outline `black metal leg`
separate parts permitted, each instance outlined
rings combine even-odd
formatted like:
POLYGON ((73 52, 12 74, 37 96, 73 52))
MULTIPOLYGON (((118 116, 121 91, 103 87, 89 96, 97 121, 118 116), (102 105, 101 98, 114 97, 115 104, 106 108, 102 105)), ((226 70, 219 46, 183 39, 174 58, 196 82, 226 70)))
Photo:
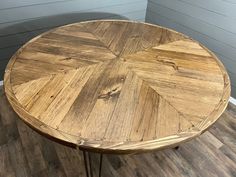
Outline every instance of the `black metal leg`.
POLYGON ((89 163, 90 173, 90 177, 93 177, 92 162, 91 161, 91 155, 88 151, 89 163))
POLYGON ((87 156, 86 151, 83 151, 84 162, 86 173, 86 177, 89 177, 88 164, 87 160, 87 156))
MULTIPOLYGON (((86 172, 86 177, 93 177, 92 163, 91 158, 91 154, 89 152, 83 151, 84 161, 85 168, 86 172)), ((102 169, 103 154, 101 152, 100 156, 99 167, 99 177, 101 177, 102 169)))
POLYGON ((99 169, 99 177, 101 177, 102 165, 103 158, 103 154, 101 152, 100 157, 100 159, 99 164, 100 162, 99 169))
POLYGON ((178 150, 179 148, 179 146, 177 146, 173 149, 178 150))

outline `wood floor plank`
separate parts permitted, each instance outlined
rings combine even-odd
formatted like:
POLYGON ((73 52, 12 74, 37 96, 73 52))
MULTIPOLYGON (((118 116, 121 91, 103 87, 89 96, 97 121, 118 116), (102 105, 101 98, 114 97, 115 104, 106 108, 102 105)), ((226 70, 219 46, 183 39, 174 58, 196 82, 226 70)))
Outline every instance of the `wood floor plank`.
POLYGON ((181 175, 179 176, 181 176, 185 177, 183 176, 199 177, 199 176, 198 172, 194 169, 193 169, 191 164, 189 164, 187 160, 177 152, 179 151, 175 149, 169 149, 171 150, 166 150, 164 153, 164 155, 170 159, 171 159, 172 163, 173 161, 176 167, 180 173, 181 175))
MULTIPOLYGON (((18 177, 29 177, 31 176, 30 173, 28 162, 25 156, 25 155, 20 138, 19 138, 14 141, 8 142, 7 146, 9 150, 10 154, 10 158, 12 166, 15 172, 15 175, 18 177)), ((16 129, 18 130, 17 127, 16 129)))
POLYGON ((228 173, 229 172, 223 168, 225 168, 225 164, 222 168, 221 165, 222 161, 219 161, 218 157, 217 159, 217 152, 214 153, 214 155, 212 155, 206 144, 202 143, 201 141, 197 139, 195 144, 188 143, 180 148, 179 150, 181 154, 182 155, 186 156, 186 160, 194 166, 195 170, 199 172, 200 176, 204 176, 208 177, 213 176, 221 176, 228 177, 232 176, 228 173), (202 170, 203 168, 204 170, 204 171, 202 170))
POLYGON ((1 145, 0 150, 0 176, 3 177, 15 177, 16 175, 16 174, 12 165, 10 158, 10 154, 7 144, 3 145, 1 145))
POLYGON ((40 146, 42 153, 44 160, 45 158, 45 163, 47 167, 48 172, 48 176, 52 176, 61 177, 67 176, 66 175, 63 169, 58 156, 55 148, 54 144, 50 142, 43 138, 42 139, 41 143, 40 141, 40 146))
POLYGON ((40 148, 40 142, 42 137, 41 137, 32 130, 25 126, 24 123, 19 121, 18 123, 18 127, 20 134, 24 151, 25 154, 29 165, 29 169, 32 176, 38 174, 43 174, 48 177, 47 170, 47 168, 45 160, 43 157, 42 152, 40 148))

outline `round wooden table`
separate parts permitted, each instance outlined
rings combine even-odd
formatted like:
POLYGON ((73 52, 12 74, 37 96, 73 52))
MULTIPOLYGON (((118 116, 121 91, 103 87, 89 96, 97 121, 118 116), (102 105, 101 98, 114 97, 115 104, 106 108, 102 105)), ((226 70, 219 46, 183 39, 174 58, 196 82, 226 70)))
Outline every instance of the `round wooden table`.
POLYGON ((4 82, 5 93, 14 110, 26 124, 45 136, 61 143, 87 151, 118 154, 129 153, 136 153, 174 147, 201 134, 218 119, 226 107, 230 96, 230 84, 227 72, 222 64, 214 54, 197 42, 184 35, 169 29, 145 23, 116 20, 99 20, 72 24, 54 29, 31 40, 20 49, 16 53, 11 59, 5 71, 4 82))

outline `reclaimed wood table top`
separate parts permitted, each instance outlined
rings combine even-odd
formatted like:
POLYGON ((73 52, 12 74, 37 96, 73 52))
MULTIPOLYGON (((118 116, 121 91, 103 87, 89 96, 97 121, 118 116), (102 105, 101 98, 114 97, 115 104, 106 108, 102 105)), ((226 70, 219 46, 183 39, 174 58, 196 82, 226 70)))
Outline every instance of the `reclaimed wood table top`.
POLYGON ((177 145, 201 134, 218 119, 226 107, 230 96, 230 83, 228 75, 222 64, 214 54, 197 42, 182 34, 162 27, 145 23, 116 20, 98 20, 72 24, 54 29, 33 39, 23 46, 11 59, 5 71, 4 82, 5 93, 10 103, 15 111, 23 121, 42 134, 56 141, 82 149, 108 153, 135 153, 152 150, 158 150, 177 145))

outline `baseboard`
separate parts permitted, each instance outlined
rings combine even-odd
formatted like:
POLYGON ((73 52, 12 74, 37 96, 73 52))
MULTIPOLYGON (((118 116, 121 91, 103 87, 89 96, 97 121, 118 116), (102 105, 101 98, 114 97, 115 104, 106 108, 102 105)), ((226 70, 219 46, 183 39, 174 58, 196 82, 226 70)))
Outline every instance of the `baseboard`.
POLYGON ((229 100, 232 104, 236 105, 236 99, 232 97, 231 96, 229 100))
MULTIPOLYGON (((232 97, 231 96, 229 100, 232 104, 236 105, 236 99, 232 97)), ((4 85, 3 84, 3 81, 0 81, 0 86, 4 85)))

